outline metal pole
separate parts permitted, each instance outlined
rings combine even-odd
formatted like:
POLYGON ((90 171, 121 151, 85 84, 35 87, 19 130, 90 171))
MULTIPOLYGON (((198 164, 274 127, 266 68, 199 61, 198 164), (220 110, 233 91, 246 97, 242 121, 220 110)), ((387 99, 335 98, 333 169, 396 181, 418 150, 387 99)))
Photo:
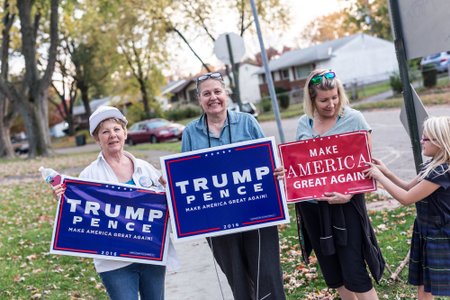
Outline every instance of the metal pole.
POLYGON ((230 59, 231 68, 233 75, 233 90, 234 96, 238 104, 240 112, 241 110, 242 112, 242 105, 240 97, 239 82, 239 69, 238 71, 239 63, 235 64, 229 34, 225 34, 226 40, 226 42, 230 59))
POLYGON ((420 140, 415 107, 409 78, 407 61, 405 47, 403 37, 403 32, 399 10, 398 0, 389 0, 391 11, 392 24, 394 31, 394 41, 401 79, 402 80, 403 94, 407 118, 410 134, 409 134, 411 141, 413 152, 416 169, 416 172, 419 172, 422 161, 420 140))
POLYGON ((278 104, 274 87, 273 81, 270 70, 268 64, 267 54, 266 54, 259 23, 257 10, 255 5, 254 0, 250 0, 250 2, 254 18, 257 33, 260 46, 261 54, 267 82, 267 84, 272 102, 272 106, 277 124, 280 139, 281 143, 285 142, 284 132, 283 131, 281 121, 278 104))

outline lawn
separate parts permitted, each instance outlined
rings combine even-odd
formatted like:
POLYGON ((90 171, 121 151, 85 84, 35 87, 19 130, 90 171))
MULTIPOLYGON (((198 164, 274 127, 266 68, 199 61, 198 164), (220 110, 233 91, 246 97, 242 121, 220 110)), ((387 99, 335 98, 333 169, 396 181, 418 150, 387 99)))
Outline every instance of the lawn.
MULTIPOLYGON (((37 168, 41 165, 61 170, 70 175, 76 175, 82 167, 95 158, 98 153, 92 153, 22 161, 18 160, 1 163, 0 205, 0 299, 106 299, 105 291, 90 259, 63 256, 49 255, 49 249, 56 205, 51 195, 49 187, 39 177, 37 168)), ((285 287, 288 299, 320 299, 329 293, 326 289, 316 262, 308 266, 301 264, 295 222, 292 220, 290 224, 280 227, 283 271, 284 271, 285 287)), ((370 213, 382 249, 390 270, 395 271, 408 251, 411 226, 415 212, 414 206, 392 210, 370 213)), ((400 275, 400 280, 395 282, 389 279, 390 273, 387 269, 380 285, 376 287, 381 299, 414 299, 415 289, 405 283, 407 272, 407 266, 400 275)), ((380 198, 373 194, 368 201, 376 201, 380 198)), ((291 206, 291 219, 295 219, 291 206)))

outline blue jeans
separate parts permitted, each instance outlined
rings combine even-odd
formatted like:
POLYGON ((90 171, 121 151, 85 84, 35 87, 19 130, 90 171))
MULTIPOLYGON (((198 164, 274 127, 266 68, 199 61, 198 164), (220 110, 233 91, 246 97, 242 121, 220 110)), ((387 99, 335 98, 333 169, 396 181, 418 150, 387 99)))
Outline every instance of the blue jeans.
POLYGON ((166 267, 157 265, 134 263, 122 268, 110 271, 99 273, 100 276, 111 300, 138 300, 138 294, 141 300, 164 300, 164 288, 166 267))

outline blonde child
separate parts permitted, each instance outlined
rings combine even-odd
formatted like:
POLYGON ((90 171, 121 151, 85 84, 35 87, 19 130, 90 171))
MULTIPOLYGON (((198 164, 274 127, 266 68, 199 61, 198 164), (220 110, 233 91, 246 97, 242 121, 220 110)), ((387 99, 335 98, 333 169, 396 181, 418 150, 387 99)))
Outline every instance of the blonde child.
POLYGON ((450 296, 450 173, 449 169, 450 161, 450 117, 443 116, 439 117, 431 117, 425 121, 423 135, 421 139, 422 153, 431 159, 424 163, 418 175, 410 182, 403 181, 395 175, 379 160, 374 159, 366 173, 366 175, 375 179, 397 200, 404 205, 409 205, 415 203, 417 214, 414 225, 411 247, 408 282, 418 287, 418 300, 433 299, 433 296, 450 296))

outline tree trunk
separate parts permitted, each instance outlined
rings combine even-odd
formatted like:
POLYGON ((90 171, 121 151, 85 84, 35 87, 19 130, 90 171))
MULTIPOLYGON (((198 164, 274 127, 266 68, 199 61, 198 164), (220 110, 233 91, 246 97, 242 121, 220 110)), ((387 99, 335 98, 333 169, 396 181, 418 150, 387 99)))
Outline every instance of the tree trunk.
POLYGON ((89 95, 88 90, 89 92, 89 86, 82 81, 78 81, 78 87, 80 91, 82 102, 85 109, 85 114, 88 119, 91 114, 91 110, 90 106, 89 95))
MULTIPOLYGON (((14 150, 11 142, 10 129, 12 123, 17 115, 11 107, 12 107, 11 99, 0 93, 0 157, 5 157, 10 158, 14 157, 14 150)), ((2 19, 3 23, 1 49, 1 73, 0 75, 5 82, 7 81, 9 70, 9 63, 10 33, 11 27, 15 18, 15 14, 10 14, 9 9, 9 1, 5 1, 3 7, 4 15, 2 19)))
MULTIPOLYGON (((20 18, 22 47, 21 51, 25 62, 25 71, 24 80, 22 86, 21 97, 18 92, 14 91, 14 98, 17 102, 19 111, 22 116, 26 129, 29 146, 28 157, 32 158, 38 155, 48 156, 50 153, 51 142, 48 127, 48 102, 47 95, 55 65, 56 59, 58 40, 58 0, 51 0, 50 9, 50 44, 48 49, 46 69, 42 75, 38 72, 37 61, 38 57, 37 52, 36 35, 38 31, 40 16, 39 12, 32 16, 34 0, 22 0, 16 2, 20 18)), ((11 94, 13 88, 9 85, 11 94)))

